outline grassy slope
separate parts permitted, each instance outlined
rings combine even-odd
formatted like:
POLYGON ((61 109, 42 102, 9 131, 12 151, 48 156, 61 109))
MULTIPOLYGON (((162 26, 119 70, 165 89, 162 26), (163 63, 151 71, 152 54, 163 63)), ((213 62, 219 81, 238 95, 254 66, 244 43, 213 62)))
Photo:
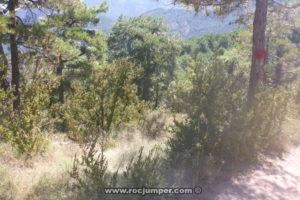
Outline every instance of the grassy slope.
MULTIPOLYGON (((59 189, 63 190, 63 182, 68 182, 69 180, 67 172, 69 171, 72 165, 74 153, 78 153, 79 149, 77 145, 73 144, 64 145, 60 144, 61 138, 52 138, 49 147, 46 153, 42 156, 37 156, 30 160, 26 160, 22 157, 17 157, 15 154, 7 144, 0 144, 0 176, 4 178, 0 184, 0 199, 10 200, 11 199, 19 200, 32 199, 56 199, 57 195, 52 196, 48 194, 52 192, 52 189, 56 190, 55 192, 59 193, 59 189), (55 188, 58 183, 59 188, 55 188)), ((66 194, 61 194, 61 197, 66 196, 66 194)))
MULTIPOLYGON (((80 150, 79 146, 65 139, 65 136, 61 135, 50 139, 50 144, 48 149, 43 156, 38 156, 26 161, 23 157, 17 157, 7 144, 0 143, 0 176, 2 179, 0 183, 0 200, 53 200, 74 199, 70 187, 70 180, 68 173, 72 167, 73 160, 75 153, 80 155, 80 150)), ((140 134, 146 130, 134 126, 130 128, 117 133, 121 136, 112 141, 111 148, 107 150, 105 154, 109 163, 109 169, 113 171, 119 167, 121 162, 124 168, 124 161, 129 160, 128 156, 133 155, 134 152, 138 151, 141 146, 146 146, 144 150, 148 150, 158 144, 163 146, 168 136, 166 133, 166 125, 162 128, 157 128, 164 132, 155 139, 148 139, 140 134)), ((298 137, 298 146, 300 143, 299 135, 300 125, 300 119, 295 119, 291 118, 285 122, 284 129, 286 133, 295 137, 294 140, 298 137)), ((150 129, 154 129, 158 122, 151 122, 152 118, 148 119, 150 126, 145 126, 151 135, 150 129)), ((172 124, 173 119, 169 117, 159 119, 167 122, 167 124, 172 124)), ((155 113, 153 118, 155 118, 155 113)))

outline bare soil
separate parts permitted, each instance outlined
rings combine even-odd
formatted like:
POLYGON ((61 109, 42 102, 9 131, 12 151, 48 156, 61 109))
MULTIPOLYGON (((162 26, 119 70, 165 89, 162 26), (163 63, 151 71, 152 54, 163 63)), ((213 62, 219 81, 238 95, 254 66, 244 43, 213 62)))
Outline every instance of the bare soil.
POLYGON ((258 165, 253 166, 248 170, 229 181, 216 184, 210 191, 203 191, 203 196, 199 199, 212 200, 300 200, 300 146, 291 149, 281 157, 267 157, 258 165))

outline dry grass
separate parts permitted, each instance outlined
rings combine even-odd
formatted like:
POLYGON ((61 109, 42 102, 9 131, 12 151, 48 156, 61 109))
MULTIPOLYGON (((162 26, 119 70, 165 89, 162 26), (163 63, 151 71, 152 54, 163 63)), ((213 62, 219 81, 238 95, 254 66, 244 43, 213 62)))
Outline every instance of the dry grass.
MULTIPOLYGON (((47 150, 44 155, 39 155, 31 159, 27 159, 23 157, 17 157, 16 155, 8 144, 0 144, 0 176, 5 177, 7 184, 0 184, 0 192, 3 194, 0 194, 0 199, 13 199, 17 200, 36 199, 40 199, 42 198, 34 198, 33 191, 44 181, 51 176, 52 183, 56 180, 61 180, 63 177, 65 181, 69 181, 64 177, 69 177, 66 175, 72 166, 74 154, 79 152, 79 147, 73 143, 65 144, 61 141, 63 137, 58 138, 52 138, 49 146, 47 150)), ((44 199, 50 199, 45 197, 44 199)))
POLYGON ((299 146, 300 144, 300 116, 299 116, 295 118, 289 118, 284 124, 283 129, 285 132, 290 138, 290 140, 294 145, 299 146))
MULTIPOLYGON (((0 176, 2 179, 0 183, 0 200, 55 200, 74 199, 70 187, 71 179, 68 172, 70 171, 73 165, 74 154, 81 155, 81 148, 76 144, 67 139, 65 135, 61 134, 57 134, 49 138, 49 146, 46 152, 41 155, 36 156, 30 159, 23 157, 18 157, 9 145, 4 143, 0 143, 0 176)), ((168 128, 173 122, 174 118, 162 113, 151 113, 145 118, 147 126, 130 125, 122 130, 118 130, 114 137, 108 139, 109 143, 105 155, 108 161, 108 170, 112 171, 125 169, 126 166, 132 155, 135 155, 143 146, 145 153, 149 152, 152 148, 158 145, 163 147, 168 137, 168 128), (158 132, 157 137, 152 137, 144 131, 149 127, 153 130, 158 132)))
POLYGON ((136 155, 143 146, 144 152, 145 157, 153 148, 158 147, 164 149, 167 141, 170 136, 170 128, 174 123, 174 116, 160 109, 159 111, 153 111, 148 113, 145 117, 140 125, 132 124, 128 126, 122 130, 118 130, 114 135, 117 135, 112 142, 113 144, 104 152, 105 156, 108 160, 108 168, 111 172, 115 172, 117 170, 121 172, 126 169, 127 164, 128 164, 132 157, 136 155))
MULTIPOLYGON (((74 155, 81 153, 79 146, 70 141, 62 134, 58 134, 49 138, 50 144, 47 150, 43 155, 39 155, 30 159, 23 157, 18 157, 9 145, 4 143, 0 143, 0 200, 66 200, 73 199, 74 195, 71 191, 70 186, 71 179, 68 173, 71 169, 73 164, 74 155)), ((110 171, 120 170, 124 169, 131 156, 138 152, 141 147, 144 147, 144 152, 148 152, 154 147, 158 145, 163 148, 167 140, 170 136, 168 133, 168 127, 173 124, 174 118, 181 119, 182 117, 161 116, 157 111, 156 113, 150 113, 142 127, 135 125, 129 126, 122 130, 118 130, 114 138, 110 138, 108 148, 104 153, 108 161, 110 171), (145 129, 149 129, 154 133, 160 134, 149 135, 145 129)), ((295 118, 293 114, 284 124, 283 129, 286 134, 290 136, 294 144, 300 145, 300 118, 295 118)))

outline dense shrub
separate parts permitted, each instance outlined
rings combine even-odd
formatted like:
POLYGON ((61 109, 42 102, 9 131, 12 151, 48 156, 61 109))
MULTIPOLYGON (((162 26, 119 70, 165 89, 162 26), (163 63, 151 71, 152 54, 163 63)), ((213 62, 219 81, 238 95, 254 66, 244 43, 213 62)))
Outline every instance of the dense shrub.
POLYGON ((188 182, 192 184, 199 182, 209 182, 225 167, 243 162, 250 162, 256 159, 258 154, 263 152, 276 140, 281 137, 282 133, 280 128, 285 116, 290 96, 288 91, 279 89, 261 88, 257 92, 253 106, 249 106, 247 99, 247 88, 243 82, 242 74, 234 72, 229 73, 226 66, 221 62, 217 60, 209 65, 205 64, 200 64, 196 66, 190 76, 191 87, 185 90, 181 89, 177 96, 175 93, 175 103, 170 105, 176 105, 175 110, 179 107, 182 112, 187 115, 187 119, 183 122, 177 122, 174 128, 173 135, 168 144, 168 157, 169 167, 176 175, 180 172, 183 176, 179 182, 188 182))
POLYGON ((159 137, 163 136, 163 134, 167 132, 168 124, 168 118, 167 114, 162 111, 154 111, 149 113, 144 117, 144 118, 141 125, 143 134, 150 138, 155 139, 159 137))
POLYGON ((233 32, 222 34, 209 34, 201 36, 196 36, 191 38, 183 43, 182 48, 182 54, 190 55, 191 56, 195 59, 200 55, 204 55, 207 57, 219 55, 223 55, 225 51, 234 47, 238 46, 238 41, 239 31, 235 31, 233 32))
POLYGON ((162 166, 161 159, 157 154, 157 149, 154 149, 150 151, 148 155, 144 157, 143 152, 143 148, 141 148, 139 152, 136 156, 133 156, 123 175, 125 180, 125 185, 128 187, 136 188, 145 187, 151 188, 159 187, 162 183, 161 164, 162 166))
POLYGON ((179 53, 179 47, 174 39, 171 39, 168 34, 162 34, 167 30, 162 18, 155 18, 142 15, 138 17, 133 17, 128 19, 124 17, 120 17, 118 21, 113 26, 107 41, 110 56, 112 59, 121 58, 121 57, 126 58, 140 66, 142 70, 139 76, 136 77, 134 81, 137 86, 137 92, 139 97, 143 100, 148 101, 155 109, 164 101, 164 97, 170 83, 174 78, 174 72, 177 65, 176 58, 179 53))
POLYGON ((131 63, 123 59, 121 59, 110 65, 105 66, 94 71, 93 75, 90 80, 87 81, 86 85, 82 85, 74 83, 73 87, 75 91, 73 95, 67 100, 63 106, 63 116, 68 134, 70 138, 81 143, 83 141, 85 136, 88 136, 90 132, 99 132, 98 129, 104 130, 105 132, 109 132, 114 127, 119 126, 125 123, 140 118, 145 108, 146 110, 146 104, 139 100, 136 94, 136 89, 132 82, 138 73, 138 70, 134 69, 131 63))
POLYGON ((44 75, 39 75, 37 74, 35 78, 23 85, 22 84, 21 102, 21 106, 20 110, 16 111, 12 111, 12 103, 13 97, 10 92, 2 92, 1 99, 3 103, 0 107, 0 134, 15 147, 18 152, 28 154, 34 154, 43 151, 47 145, 47 141, 44 135, 43 129, 47 127, 49 123, 49 118, 47 117, 47 113, 46 109, 49 104, 49 96, 50 92, 53 87, 53 82, 46 80, 44 75))
POLYGON ((140 195, 119 195, 113 194, 111 195, 103 193, 105 188, 131 188, 152 187, 154 188, 160 186, 163 182, 163 177, 161 169, 162 160, 157 153, 157 148, 150 151, 148 155, 144 155, 142 147, 137 155, 134 155, 123 173, 117 172, 112 172, 108 170, 108 165, 101 142, 100 144, 96 134, 95 138, 91 139, 89 143, 85 143, 82 147, 83 153, 80 159, 75 157, 73 168, 71 172, 71 176, 74 180, 75 191, 78 195, 78 199, 123 199, 137 199, 143 197, 140 195))
POLYGON ((7 140, 7 131, 4 125, 7 121, 7 117, 10 113, 12 111, 12 107, 11 105, 12 101, 10 101, 10 99, 11 95, 8 93, 11 93, 2 89, 0 89, 0 103, 1 101, 0 108, 0 139, 5 140, 7 140))
MULTIPOLYGON (((259 153, 265 152, 274 146, 274 142, 279 145, 278 140, 281 141, 286 136, 281 128, 286 116, 288 112, 288 107, 292 97, 288 89, 277 89, 265 88, 257 93, 254 105, 250 108, 245 108, 236 114, 231 123, 230 126, 224 133, 223 145, 219 153, 227 163, 233 162, 244 162, 256 160, 259 153), (232 145, 237 144, 239 145, 232 145)), ((277 149, 271 149, 280 151, 280 146, 277 145, 277 149)))
POLYGON ((97 147, 99 137, 95 135, 95 137, 90 142, 85 144, 82 146, 83 154, 80 158, 75 157, 72 171, 71 172, 71 176, 74 180, 75 191, 78 195, 78 199, 96 199, 94 200, 103 199, 109 199, 105 196, 104 191, 105 188, 114 187, 116 184, 117 178, 116 180, 117 171, 115 174, 111 174, 107 169, 107 161, 103 154, 103 149, 98 150, 97 147))

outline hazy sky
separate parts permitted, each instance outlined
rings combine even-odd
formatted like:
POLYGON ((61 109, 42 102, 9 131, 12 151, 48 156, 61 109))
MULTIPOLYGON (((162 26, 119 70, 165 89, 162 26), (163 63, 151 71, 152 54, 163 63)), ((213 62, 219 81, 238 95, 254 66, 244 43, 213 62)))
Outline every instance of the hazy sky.
MULTIPOLYGON (((107 15, 108 16, 115 19, 119 17, 122 14, 126 16, 136 16, 153 9, 158 8, 174 8, 174 7, 171 3, 170 4, 171 0, 162 0, 158 1, 154 0, 107 0, 109 8, 107 15)), ((90 6, 99 4, 99 3, 105 1, 103 0, 83 0, 84 2, 90 6)))

